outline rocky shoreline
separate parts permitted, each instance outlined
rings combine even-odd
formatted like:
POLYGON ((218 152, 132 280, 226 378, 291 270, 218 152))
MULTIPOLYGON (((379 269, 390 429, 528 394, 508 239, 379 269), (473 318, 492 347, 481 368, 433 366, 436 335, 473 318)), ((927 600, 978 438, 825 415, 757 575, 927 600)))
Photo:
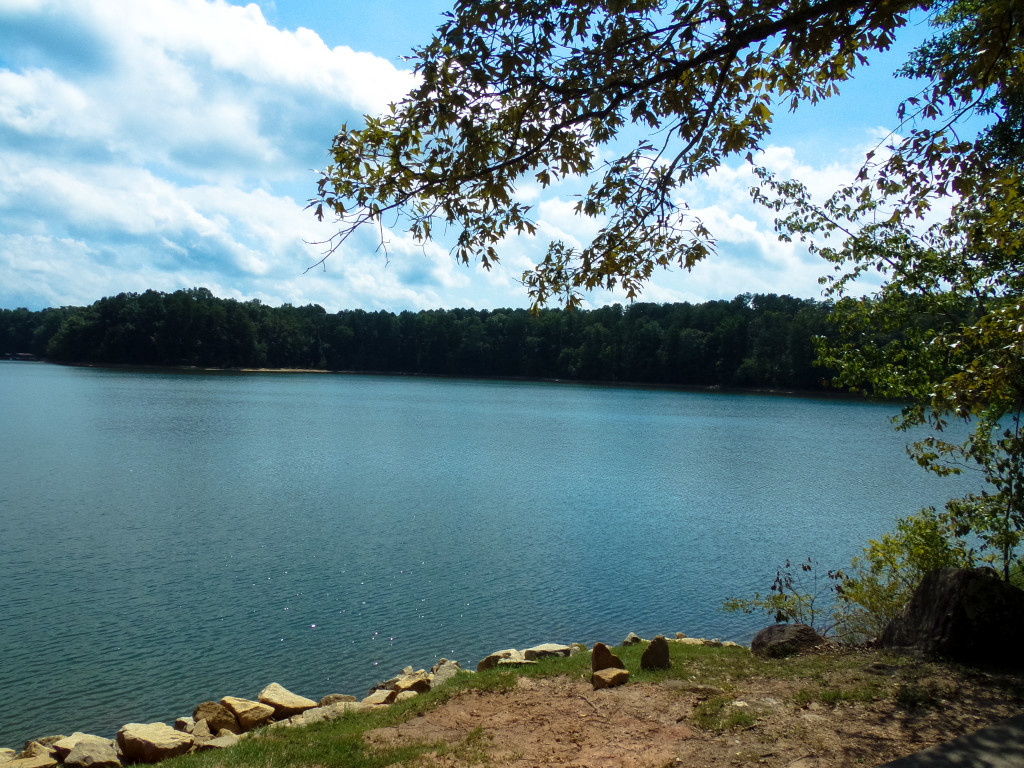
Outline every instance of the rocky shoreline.
MULTIPOLYGON (((190 716, 180 717, 173 723, 128 723, 119 729, 114 739, 78 732, 29 740, 20 752, 13 749, 0 749, 0 768, 119 768, 123 765, 156 763, 185 753, 228 748, 255 731, 265 728, 296 727, 339 718, 348 712, 388 706, 437 688, 464 670, 458 662, 443 658, 429 670, 406 667, 399 674, 372 687, 363 699, 343 694, 330 694, 318 701, 293 693, 277 683, 268 684, 253 700, 231 696, 198 704, 190 716)), ((546 643, 522 650, 508 649, 494 652, 477 663, 476 672, 498 667, 531 665, 546 657, 564 657, 587 651, 586 646, 576 643, 569 645, 546 643)), ((628 671, 603 643, 596 643, 593 649, 593 687, 610 687, 628 682, 628 671)), ((650 641, 641 666, 646 669, 664 668, 668 658, 668 642, 715 646, 738 646, 734 643, 688 637, 679 632, 671 642, 660 635, 650 641)), ((647 642, 631 632, 621 644, 629 645, 647 642)))

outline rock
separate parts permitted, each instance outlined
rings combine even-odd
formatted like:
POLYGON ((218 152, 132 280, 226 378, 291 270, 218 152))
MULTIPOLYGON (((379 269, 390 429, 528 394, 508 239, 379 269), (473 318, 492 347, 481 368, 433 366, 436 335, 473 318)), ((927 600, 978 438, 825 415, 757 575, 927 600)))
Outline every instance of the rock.
POLYGON ((242 731, 248 731, 267 723, 273 716, 275 711, 272 706, 255 701, 228 696, 221 699, 221 703, 234 714, 242 731))
POLYGON ((4 763, 3 764, 4 768, 52 768, 60 763, 51 755, 39 755, 41 756, 19 757, 4 763))
POLYGON ((273 708, 275 717, 279 719, 287 718, 318 706, 317 702, 289 691, 277 683, 271 683, 258 694, 258 701, 273 708))
POLYGON ((592 650, 592 671, 596 672, 601 670, 610 668, 625 669, 625 666, 619 658, 611 652, 604 643, 596 642, 592 650))
POLYGON ((287 723, 293 726, 302 726, 317 722, 328 721, 338 719, 348 712, 368 709, 369 705, 354 701, 334 702, 334 703, 308 710, 289 719, 287 723))
POLYGON ((594 689, 609 688, 625 684, 629 679, 629 673, 626 669, 610 667, 593 672, 591 681, 594 689))
POLYGON ((8 748, 0 748, 0 765, 15 759, 18 753, 15 750, 8 748))
POLYGON ((901 615, 892 621, 881 634, 880 643, 884 648, 917 651, 967 663, 990 663, 1021 667, 1024 660, 1020 653, 1021 639, 1024 634, 1024 591, 1004 582, 990 568, 973 569, 942 568, 927 573, 901 615))
POLYGON ((587 648, 584 644, 580 643, 572 643, 570 646, 570 656, 574 656, 578 654, 587 652, 587 648))
POLYGON ((194 717, 180 717, 175 720, 174 727, 177 730, 184 732, 191 733, 195 723, 194 717))
POLYGON ((99 744, 115 749, 116 744, 113 740, 102 737, 75 731, 71 736, 63 737, 59 740, 53 743, 52 748, 55 752, 58 759, 62 762, 66 762, 66 758, 74 749, 78 745, 84 743, 99 744))
POLYGON ((190 732, 196 741, 208 741, 214 737, 207 720, 202 719, 194 724, 193 728, 190 732))
POLYGON ((130 723, 121 727, 117 734, 117 741, 127 762, 154 763, 186 753, 195 742, 190 734, 183 733, 164 723, 152 723, 148 724, 130 723))
POLYGON ((525 663, 526 659, 520 651, 515 649, 508 649, 493 653, 481 660, 477 666, 477 671, 479 672, 491 669, 502 663, 518 664, 525 663))
POLYGON ((379 689, 370 694, 369 696, 363 699, 361 703, 374 706, 385 705, 391 704, 397 696, 397 692, 393 690, 379 689))
POLYGON ((630 632, 627 636, 622 643, 623 646, 629 646, 638 644, 643 642, 643 639, 638 636, 634 633, 630 632))
POLYGON ((115 742, 111 740, 97 737, 93 739, 78 741, 63 760, 63 765, 72 768, 120 768, 121 764, 120 755, 115 742))
POLYGON ((406 690, 404 691, 398 692, 394 700, 396 702, 408 700, 416 697, 419 695, 417 691, 411 690, 406 690))
POLYGON ((666 670, 671 668, 670 652, 667 640, 663 635, 657 635, 650 643, 641 656, 641 669, 646 670, 666 670))
POLYGON ((341 702, 356 702, 357 698, 354 696, 342 694, 329 694, 321 699, 318 706, 322 707, 341 702))
POLYGON ((454 677, 461 671, 461 667, 457 661, 452 661, 443 658, 431 668, 431 673, 432 677, 431 684, 432 688, 438 687, 454 677))
MULTIPOLYGON (((56 751, 52 745, 55 741, 48 743, 44 743, 40 740, 32 740, 27 742, 20 756, 21 759, 27 758, 56 756, 56 751)), ((61 736, 56 741, 66 738, 61 736)))
POLYGON ((218 731, 225 729, 237 734, 242 730, 234 713, 219 702, 209 701, 198 704, 192 715, 194 721, 206 719, 211 732, 218 731))
POLYGON ((410 674, 404 674, 395 681, 391 687, 397 694, 411 691, 417 693, 428 692, 431 688, 431 682, 425 670, 421 670, 410 674))
POLYGON ((571 650, 570 646, 551 643, 546 643, 526 649, 522 652, 525 660, 530 661, 535 661, 543 658, 556 657, 567 657, 571 655, 571 650))
POLYGON ((739 644, 733 641, 724 641, 721 645, 728 648, 739 648, 744 647, 739 644))
POLYGON ((704 640, 704 645, 710 647, 714 647, 718 648, 723 646, 723 643, 717 638, 709 640, 704 640))
POLYGON ((238 736, 229 732, 224 735, 213 738, 198 745, 198 751, 204 751, 229 748, 236 745, 240 740, 238 736))
POLYGON ((675 639, 678 640, 686 639, 687 635, 686 634, 681 632, 677 632, 675 635, 675 639))
POLYGON ((757 656, 773 658, 784 657, 821 644, 825 640, 811 627, 804 624, 783 624, 779 623, 762 629, 754 638, 751 644, 751 651, 757 656))
POLYGON ((676 642, 682 645, 704 646, 705 642, 703 638, 694 638, 684 637, 682 638, 677 638, 676 642))

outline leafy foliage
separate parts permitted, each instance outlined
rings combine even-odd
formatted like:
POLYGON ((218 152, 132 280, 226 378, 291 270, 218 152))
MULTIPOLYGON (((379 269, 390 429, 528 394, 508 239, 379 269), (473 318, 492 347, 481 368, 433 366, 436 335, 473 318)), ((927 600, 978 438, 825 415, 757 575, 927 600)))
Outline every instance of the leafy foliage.
POLYGON ((368 116, 362 129, 343 126, 333 142, 333 161, 322 173, 316 197, 310 203, 318 217, 334 216, 339 229, 328 245, 329 256, 359 227, 401 224, 419 241, 431 240, 438 226, 457 232, 453 255, 464 262, 496 263, 500 241, 509 233, 536 233, 531 208, 516 192, 522 184, 547 186, 564 177, 584 177, 590 186, 576 204, 576 214, 596 220, 601 229, 581 250, 559 241, 550 243, 543 261, 523 277, 536 306, 553 299, 576 307, 584 290, 621 287, 633 299, 657 267, 690 267, 714 250, 714 236, 680 198, 686 184, 718 168, 726 159, 756 152, 771 129, 774 110, 831 97, 871 50, 887 49, 909 10, 922 4, 900 0, 793 0, 708 2, 704 0, 459 0, 432 40, 412 56, 422 82, 384 116, 368 116))
POLYGON ((840 632, 844 637, 872 639, 879 636, 887 624, 899 614, 929 571, 942 567, 974 567, 974 558, 964 542, 951 536, 934 509, 929 508, 897 522, 895 532, 884 534, 879 540, 870 540, 860 556, 854 558, 847 570, 835 572, 840 632))
POLYGON ((977 470, 986 483, 986 491, 947 504, 945 516, 956 535, 977 534, 1000 562, 1007 579, 1024 526, 1024 443, 1019 426, 1024 406, 1024 221, 1021 93, 1024 79, 1024 8, 1017 2, 962 0, 945 4, 935 20, 940 32, 915 52, 904 74, 928 79, 928 85, 900 108, 907 135, 897 136, 877 157, 870 155, 857 180, 818 205, 798 181, 779 181, 761 169, 764 186, 754 197, 787 214, 777 224, 783 238, 801 238, 836 268, 825 281, 830 295, 839 300, 833 316, 839 333, 820 347, 823 360, 839 371, 838 384, 909 402, 898 421, 900 429, 927 423, 940 433, 951 419, 971 421, 974 431, 960 444, 933 436, 915 444, 910 452, 923 467, 940 474, 977 470), (865 278, 881 279, 881 287, 865 300, 849 298, 865 278), (972 140, 961 135, 968 120, 981 127, 972 140))
POLYGON ((795 567, 788 561, 779 569, 767 595, 756 593, 753 598, 731 598, 722 605, 726 611, 758 612, 773 616, 776 622, 796 622, 812 626, 822 635, 832 634, 852 642, 877 638, 887 624, 902 611, 927 572, 939 567, 973 567, 975 559, 966 542, 952 534, 945 518, 930 508, 898 521, 894 532, 885 534, 878 540, 870 540, 860 556, 854 557, 848 569, 823 571, 819 564, 809 558, 795 567))
POLYGON ((835 583, 839 573, 831 570, 823 573, 818 563, 809 558, 794 567, 788 559, 777 572, 768 594, 755 593, 753 598, 730 598, 723 603, 724 611, 750 613, 760 612, 773 617, 776 623, 794 622, 811 626, 823 636, 831 634, 841 619, 835 611, 835 583))

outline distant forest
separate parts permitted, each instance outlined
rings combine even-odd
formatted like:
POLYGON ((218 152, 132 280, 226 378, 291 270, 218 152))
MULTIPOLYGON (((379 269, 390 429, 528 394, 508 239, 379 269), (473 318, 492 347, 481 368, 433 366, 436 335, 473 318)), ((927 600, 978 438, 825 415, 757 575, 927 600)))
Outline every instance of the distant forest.
POLYGON ((813 336, 828 334, 829 304, 787 296, 744 294, 732 300, 698 303, 614 305, 588 311, 502 309, 494 310, 459 309, 393 313, 346 310, 331 314, 318 305, 270 307, 259 302, 217 298, 204 287, 173 292, 122 293, 85 307, 65 307, 40 310, 0 309, 0 355, 27 353, 56 362, 230 368, 307 368, 343 371, 494 377, 550 378, 671 385, 771 388, 823 389, 832 372, 814 366, 813 336))

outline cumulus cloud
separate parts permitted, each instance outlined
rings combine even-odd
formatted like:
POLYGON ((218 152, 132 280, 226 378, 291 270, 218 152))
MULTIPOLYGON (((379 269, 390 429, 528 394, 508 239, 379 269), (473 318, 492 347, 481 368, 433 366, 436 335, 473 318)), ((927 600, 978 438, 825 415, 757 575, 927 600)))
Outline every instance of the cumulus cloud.
MULTIPOLYGON (((401 97, 414 83, 414 75, 371 53, 327 44, 310 28, 281 29, 266 21, 276 13, 273 1, 247 4, 213 0, 0 0, 0 306, 84 304, 115 292, 207 287, 218 295, 294 304, 318 303, 329 309, 523 306, 529 301, 519 277, 542 257, 549 240, 561 240, 577 248, 588 242, 602 222, 575 215, 574 180, 560 181, 545 190, 528 179, 516 197, 535 206, 538 235, 506 238, 500 245, 501 263, 489 271, 456 263, 444 242, 422 245, 399 232, 384 231, 387 255, 380 248, 380 232, 362 232, 348 241, 321 269, 311 270, 332 230, 305 210, 336 130, 401 97)), ((654 301, 701 301, 749 291, 817 295, 817 277, 824 267, 797 245, 777 242, 769 213, 752 205, 746 192, 754 180, 747 165, 727 166, 686 190, 686 201, 717 235, 720 252, 690 272, 658 272, 642 299, 654 301)), ((829 192, 858 161, 859 146, 815 166, 784 145, 766 148, 761 160, 785 176, 799 176, 815 191, 829 192)), ((624 299, 620 294, 599 292, 587 298, 592 306, 624 299)))

